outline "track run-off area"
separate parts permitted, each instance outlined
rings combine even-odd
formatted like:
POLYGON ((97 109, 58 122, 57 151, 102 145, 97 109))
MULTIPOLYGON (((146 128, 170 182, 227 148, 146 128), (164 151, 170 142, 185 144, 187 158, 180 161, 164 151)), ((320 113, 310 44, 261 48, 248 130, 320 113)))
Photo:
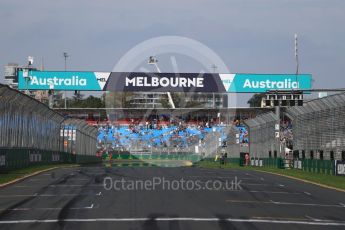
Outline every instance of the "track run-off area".
POLYGON ((33 176, 19 182, 0 189, 0 229, 126 229, 278 229, 345 229, 345 193, 287 178, 266 173, 249 170, 229 169, 212 169, 188 167, 109 167, 100 164, 91 166, 56 169, 33 176))

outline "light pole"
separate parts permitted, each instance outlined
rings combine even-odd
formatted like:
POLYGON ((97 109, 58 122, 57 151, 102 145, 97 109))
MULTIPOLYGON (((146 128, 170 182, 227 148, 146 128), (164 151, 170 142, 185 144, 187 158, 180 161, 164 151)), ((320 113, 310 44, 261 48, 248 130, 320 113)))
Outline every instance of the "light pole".
MULTIPOLYGON (((64 69, 65 73, 67 69, 67 59, 69 56, 67 52, 63 52, 64 60, 64 69)), ((67 106, 67 100, 66 89, 64 92, 64 107, 66 110, 67 106)))
POLYGON ((28 56, 28 63, 26 71, 24 68, 23 72, 23 76, 25 80, 26 84, 26 92, 25 92, 28 96, 30 93, 28 89, 28 83, 31 79, 30 74, 30 69, 33 64, 34 60, 35 59, 31 56, 28 56))
POLYGON ((296 75, 300 74, 299 73, 299 66, 298 51, 298 38, 297 34, 294 35, 295 41, 294 39, 295 43, 294 45, 295 49, 295 53, 296 69, 296 75))
POLYGON ((295 53, 296 69, 296 77, 297 91, 299 87, 298 79, 299 69, 299 65, 298 50, 298 36, 296 33, 294 36, 294 45, 295 53))
POLYGON ((214 64, 210 67, 213 69, 213 73, 216 73, 216 71, 218 67, 214 64))
MULTIPOLYGON (((161 70, 159 68, 157 62, 158 64, 158 61, 154 56, 150 56, 148 62, 148 64, 153 65, 154 65, 157 70, 158 73, 161 73, 161 70)), ((175 106, 170 92, 167 92, 169 102, 171 105, 174 110, 175 108, 175 106)))
MULTIPOLYGON (((212 104, 214 109, 215 109, 215 105, 216 107, 215 102, 215 94, 213 91, 212 95, 213 103, 212 104)), ((215 74, 217 69, 217 67, 214 63, 211 67, 213 69, 213 73, 215 74)))

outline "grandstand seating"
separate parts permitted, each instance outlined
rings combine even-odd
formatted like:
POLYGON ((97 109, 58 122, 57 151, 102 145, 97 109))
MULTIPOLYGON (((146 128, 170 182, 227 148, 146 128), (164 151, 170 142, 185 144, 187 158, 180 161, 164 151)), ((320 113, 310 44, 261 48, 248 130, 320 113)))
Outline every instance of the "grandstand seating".
POLYGON ((249 143, 248 132, 247 128, 243 125, 237 125, 236 128, 239 132, 240 136, 239 139, 240 143, 249 143))
POLYGON ((204 144, 203 141, 208 134, 213 133, 219 133, 221 140, 225 140, 226 136, 223 126, 218 126, 208 127, 192 125, 166 125, 162 126, 152 125, 145 125, 141 124, 139 125, 106 126, 99 127, 98 141, 100 149, 106 144, 110 144, 112 148, 116 149, 120 148, 128 151, 134 149, 138 149, 145 150, 153 148, 172 147, 176 147, 181 149, 190 147, 195 145, 204 144))

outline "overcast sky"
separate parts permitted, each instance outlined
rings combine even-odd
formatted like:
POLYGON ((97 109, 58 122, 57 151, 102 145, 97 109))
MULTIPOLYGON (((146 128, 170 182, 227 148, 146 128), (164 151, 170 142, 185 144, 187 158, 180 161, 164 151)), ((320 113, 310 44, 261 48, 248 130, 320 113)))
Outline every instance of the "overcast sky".
MULTIPOLYGON (((74 70, 111 71, 119 59, 130 49, 141 42, 154 37, 168 35, 182 36, 194 39, 206 45, 219 55, 232 73, 295 73, 294 50, 294 33, 299 35, 300 73, 312 73, 314 78, 314 87, 345 87, 345 0, 262 0, 252 1, 182 0, 162 1, 140 0, 136 1, 96 0, 91 1, 81 0, 30 1, 8 0, 0 0, 0 67, 11 61, 25 65, 28 54, 34 56, 37 66, 43 56, 46 70, 63 70, 64 66, 63 52, 67 51, 70 55, 67 68, 74 70)), ((179 70, 189 72, 193 71, 193 66, 186 66, 179 70)))

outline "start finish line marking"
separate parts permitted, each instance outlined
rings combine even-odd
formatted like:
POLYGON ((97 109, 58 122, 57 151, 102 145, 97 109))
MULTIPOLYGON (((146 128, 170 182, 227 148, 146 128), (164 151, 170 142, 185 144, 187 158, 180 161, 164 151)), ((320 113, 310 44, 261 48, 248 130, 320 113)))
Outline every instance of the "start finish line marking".
POLYGON ((72 196, 72 197, 77 196, 101 196, 102 194, 102 192, 98 192, 100 193, 78 193, 72 194, 74 193, 66 194, 37 194, 39 193, 31 194, 14 194, 4 195, 0 195, 0 199, 3 198, 5 199, 11 197, 49 197, 72 196))
MULTIPOLYGON (((0 211, 27 211, 44 210, 61 210, 64 208, 62 207, 52 207, 36 208, 28 208, 25 207, 21 208, 5 209, 0 209, 0 211)), ((88 210, 95 208, 95 205, 93 204, 89 205, 91 206, 79 207, 72 207, 68 209, 73 210, 81 210, 85 209, 88 210)), ((0 223, 1 225, 1 220, 0 223)))
POLYGON ((345 222, 340 222, 327 220, 323 221, 317 220, 319 221, 309 220, 293 220, 271 219, 257 219, 253 218, 249 219, 233 218, 223 218, 225 219, 217 218, 194 218, 188 217, 166 218, 161 218, 103 218, 81 219, 46 219, 14 220, 7 220, 0 221, 0 224, 21 224, 44 223, 72 222, 139 222, 148 221, 167 222, 171 221, 192 222, 214 222, 225 221, 229 222, 250 223, 257 223, 280 224, 287 224, 308 225, 331 226, 345 226, 345 222))

